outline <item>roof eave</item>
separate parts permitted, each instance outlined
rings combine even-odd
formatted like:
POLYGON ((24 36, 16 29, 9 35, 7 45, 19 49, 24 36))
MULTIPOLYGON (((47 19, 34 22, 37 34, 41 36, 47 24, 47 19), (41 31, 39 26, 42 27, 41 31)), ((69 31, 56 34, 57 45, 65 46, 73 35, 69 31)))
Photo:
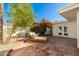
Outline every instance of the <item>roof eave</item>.
POLYGON ((76 8, 79 7, 79 3, 75 3, 77 4, 73 4, 64 8, 57 10, 58 13, 62 13, 68 11, 76 8))

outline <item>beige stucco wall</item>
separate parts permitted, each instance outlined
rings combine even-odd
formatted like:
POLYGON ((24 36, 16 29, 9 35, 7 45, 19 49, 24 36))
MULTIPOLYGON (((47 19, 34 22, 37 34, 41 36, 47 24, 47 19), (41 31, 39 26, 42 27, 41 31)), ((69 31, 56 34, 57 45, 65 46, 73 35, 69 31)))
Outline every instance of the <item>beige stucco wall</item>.
POLYGON ((77 46, 79 49, 79 10, 77 13, 77 46))
POLYGON ((58 23, 54 24, 52 30, 53 30, 52 34, 54 35, 52 36, 57 36, 68 37, 73 38, 77 38, 77 22, 75 21, 71 21, 73 22, 68 22, 58 23), (59 26, 61 26, 63 30, 64 25, 65 26, 69 27, 68 28, 68 33, 67 31, 68 35, 69 36, 64 36, 64 31, 62 31, 62 35, 57 34, 59 33, 59 26))

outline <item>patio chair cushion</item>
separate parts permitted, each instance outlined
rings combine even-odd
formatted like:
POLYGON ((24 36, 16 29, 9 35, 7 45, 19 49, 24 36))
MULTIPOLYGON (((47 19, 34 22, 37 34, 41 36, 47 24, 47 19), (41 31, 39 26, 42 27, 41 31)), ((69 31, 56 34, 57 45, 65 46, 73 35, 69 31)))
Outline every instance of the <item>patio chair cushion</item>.
POLYGON ((34 35, 37 36, 39 35, 33 32, 34 35))
POLYGON ((46 37, 40 37, 33 32, 31 32, 29 33, 32 38, 31 40, 35 40, 42 41, 46 41, 47 40, 46 37))

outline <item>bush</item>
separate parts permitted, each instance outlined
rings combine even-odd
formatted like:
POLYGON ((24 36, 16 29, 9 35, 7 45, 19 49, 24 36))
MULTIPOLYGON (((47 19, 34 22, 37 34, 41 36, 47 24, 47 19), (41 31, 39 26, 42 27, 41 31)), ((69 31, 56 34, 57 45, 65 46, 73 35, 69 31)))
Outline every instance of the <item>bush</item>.
POLYGON ((40 35, 44 35, 44 34, 46 31, 47 27, 45 23, 40 23, 39 26, 34 26, 36 27, 31 28, 31 31, 37 33, 38 34, 39 32, 40 35))

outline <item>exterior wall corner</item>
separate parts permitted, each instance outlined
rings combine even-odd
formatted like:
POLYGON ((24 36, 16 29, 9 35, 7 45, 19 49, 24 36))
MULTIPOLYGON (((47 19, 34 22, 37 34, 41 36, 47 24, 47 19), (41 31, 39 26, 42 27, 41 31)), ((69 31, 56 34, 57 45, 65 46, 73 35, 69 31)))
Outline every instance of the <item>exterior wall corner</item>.
POLYGON ((77 11, 77 48, 79 48, 79 11, 77 11))

